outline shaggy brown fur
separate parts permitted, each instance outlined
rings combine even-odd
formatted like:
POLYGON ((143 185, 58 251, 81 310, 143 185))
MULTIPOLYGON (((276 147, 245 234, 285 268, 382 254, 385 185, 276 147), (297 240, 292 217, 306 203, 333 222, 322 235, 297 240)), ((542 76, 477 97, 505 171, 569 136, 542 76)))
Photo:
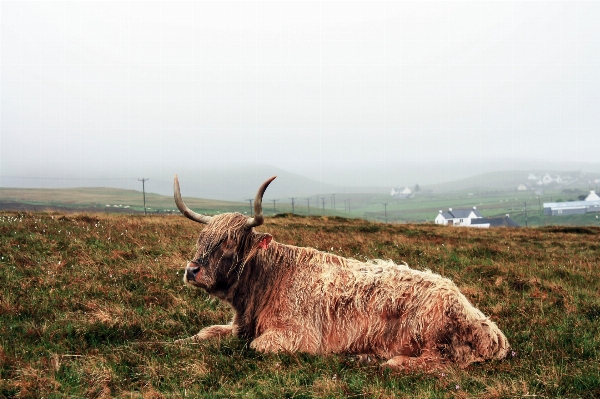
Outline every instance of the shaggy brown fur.
POLYGON ((237 213, 214 216, 199 236, 196 258, 187 265, 184 282, 201 288, 231 305, 236 313, 231 324, 207 327, 194 336, 180 341, 184 343, 232 333, 252 341, 250 346, 259 351, 305 352, 314 354, 337 353, 356 354, 365 359, 384 358, 387 366, 408 368, 423 367, 438 367, 448 362, 454 362, 464 367, 474 362, 504 358, 509 350, 508 340, 496 325, 469 303, 453 282, 434 273, 414 270, 407 266, 379 260, 365 263, 321 252, 311 248, 300 248, 271 241, 271 236, 245 227, 246 217, 237 213))

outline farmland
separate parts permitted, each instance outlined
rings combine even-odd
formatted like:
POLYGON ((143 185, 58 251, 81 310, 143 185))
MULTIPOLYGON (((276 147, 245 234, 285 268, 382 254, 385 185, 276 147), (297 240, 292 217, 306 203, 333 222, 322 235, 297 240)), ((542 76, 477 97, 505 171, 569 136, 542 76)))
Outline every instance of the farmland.
POLYGON ((302 354, 260 354, 248 348, 248 343, 234 337, 181 347, 173 344, 174 339, 186 337, 211 324, 228 322, 233 314, 227 306, 182 284, 182 267, 193 254, 194 244, 200 226, 182 217, 75 213, 26 213, 4 212, 0 216, 0 397, 339 397, 414 397, 418 398, 481 397, 488 398, 534 396, 540 397, 591 398, 600 396, 600 276, 599 227, 550 226, 525 229, 464 229, 431 225, 387 224, 335 217, 278 215, 269 218, 258 230, 270 232, 278 242, 317 248, 361 260, 379 258, 406 261, 412 268, 431 270, 454 280, 464 294, 505 332, 513 348, 509 360, 472 365, 465 369, 449 368, 445 373, 408 373, 359 364, 345 355, 313 356, 302 354))
MULTIPOLYGON (((549 190, 542 196, 536 196, 530 191, 472 191, 466 190, 440 193, 422 192, 409 199, 394 199, 387 193, 371 193, 323 194, 296 198, 294 207, 288 199, 283 199, 273 204, 268 191, 264 199, 264 213, 271 216, 280 213, 294 213, 299 215, 336 216, 397 224, 410 223, 432 223, 439 210, 477 207, 484 217, 500 217, 508 214, 522 226, 573 225, 600 226, 599 214, 560 216, 544 216, 542 210, 542 202, 577 200, 578 196, 588 192, 582 188, 567 194, 558 190, 549 190)), ((45 189, 20 189, 0 188, 0 210, 83 212, 102 212, 135 214, 144 213, 143 196, 140 191, 109 188, 45 189)), ((194 198, 185 198, 186 203, 197 212, 212 214, 235 211, 250 214, 249 202, 231 202, 194 198)), ((165 196, 153 193, 146 193, 147 212, 154 214, 177 213, 171 196, 165 196)), ((249 199, 255 192, 246 194, 249 199)))

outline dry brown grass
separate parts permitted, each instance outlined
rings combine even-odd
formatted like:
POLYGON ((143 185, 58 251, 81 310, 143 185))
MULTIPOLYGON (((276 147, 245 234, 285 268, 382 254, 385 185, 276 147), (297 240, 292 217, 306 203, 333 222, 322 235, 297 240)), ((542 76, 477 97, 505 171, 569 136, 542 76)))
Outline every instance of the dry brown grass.
POLYGON ((171 345, 175 339, 190 336, 206 325, 228 323, 232 310, 199 291, 185 288, 181 281, 183 264, 193 256, 199 226, 182 217, 151 217, 77 214, 73 215, 0 213, 0 397, 254 397, 423 397, 434 398, 469 397, 503 398, 535 395, 539 397, 592 398, 600 396, 600 271, 600 229, 590 227, 480 230, 423 225, 389 225, 337 218, 303 217, 270 217, 258 230, 271 233, 276 241, 299 246, 313 246, 334 254, 363 260, 377 258, 405 261, 413 268, 428 269, 453 279, 469 299, 500 326, 513 346, 514 354, 508 361, 472 365, 465 370, 451 369, 443 377, 437 374, 396 372, 358 364, 345 356, 263 355, 248 349, 247 342, 232 338, 185 347, 171 345))

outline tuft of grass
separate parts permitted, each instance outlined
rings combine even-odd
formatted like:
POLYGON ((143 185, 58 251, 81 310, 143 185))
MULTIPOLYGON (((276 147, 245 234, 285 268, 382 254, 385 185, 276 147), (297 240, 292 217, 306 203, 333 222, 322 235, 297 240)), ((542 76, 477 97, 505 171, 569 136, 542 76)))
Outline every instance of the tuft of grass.
POLYGON ((379 258, 408 263, 413 269, 428 269, 453 279, 469 299, 502 328, 514 349, 506 361, 471 365, 465 369, 451 368, 445 373, 408 373, 359 364, 345 355, 313 356, 305 354, 262 354, 249 349, 248 342, 232 337, 182 347, 173 344, 173 340, 191 335, 206 325, 229 322, 232 310, 200 291, 185 287, 181 280, 184 263, 193 255, 196 238, 201 226, 181 217, 151 217, 98 214, 0 213, 0 397, 223 397, 320 397, 435 398, 468 397, 496 398, 521 396, 594 398, 600 396, 600 272, 599 229, 552 227, 528 229, 466 229, 428 225, 389 225, 336 217, 280 215, 269 219, 258 229, 271 233, 278 242, 310 247, 361 260, 379 258))

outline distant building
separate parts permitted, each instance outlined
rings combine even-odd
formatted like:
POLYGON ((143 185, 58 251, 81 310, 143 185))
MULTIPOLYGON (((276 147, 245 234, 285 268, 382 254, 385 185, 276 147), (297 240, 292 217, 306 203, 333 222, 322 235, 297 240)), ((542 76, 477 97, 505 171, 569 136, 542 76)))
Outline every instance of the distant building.
POLYGON ((497 218, 482 218, 472 219, 470 227, 482 228, 499 227, 519 227, 521 226, 517 223, 507 214, 505 217, 497 218))
POLYGON ((520 184, 517 188, 518 191, 526 191, 527 189, 527 188, 524 184, 520 184))
POLYGON ((482 218, 482 216, 475 206, 471 209, 458 209, 454 210, 451 208, 446 212, 440 210, 438 214, 434 220, 435 224, 449 225, 460 226, 466 226, 471 224, 473 219, 482 218))
POLYGON ((584 201, 575 201, 552 203, 543 203, 544 215, 553 215, 551 216, 561 215, 584 214, 589 213, 600 212, 600 197, 596 194, 594 190, 590 190, 590 193, 584 201))
POLYGON ((553 180, 547 172, 544 177, 541 180, 544 185, 547 185, 553 182, 553 180))
POLYGON ((539 180, 540 178, 531 173, 529 173, 528 178, 528 180, 539 180))
POLYGON ((590 194, 585 198, 585 201, 600 201, 600 197, 595 193, 595 190, 590 190, 590 194))
POLYGON ((407 187, 403 187, 405 188, 393 188, 391 191, 391 196, 395 198, 402 198, 402 199, 411 197, 412 195, 412 191, 407 187))
POLYGON ((553 183, 559 183, 559 184, 563 182, 563 179, 558 175, 554 178, 553 178, 547 173, 546 173, 541 180, 544 185, 547 185, 553 183))

